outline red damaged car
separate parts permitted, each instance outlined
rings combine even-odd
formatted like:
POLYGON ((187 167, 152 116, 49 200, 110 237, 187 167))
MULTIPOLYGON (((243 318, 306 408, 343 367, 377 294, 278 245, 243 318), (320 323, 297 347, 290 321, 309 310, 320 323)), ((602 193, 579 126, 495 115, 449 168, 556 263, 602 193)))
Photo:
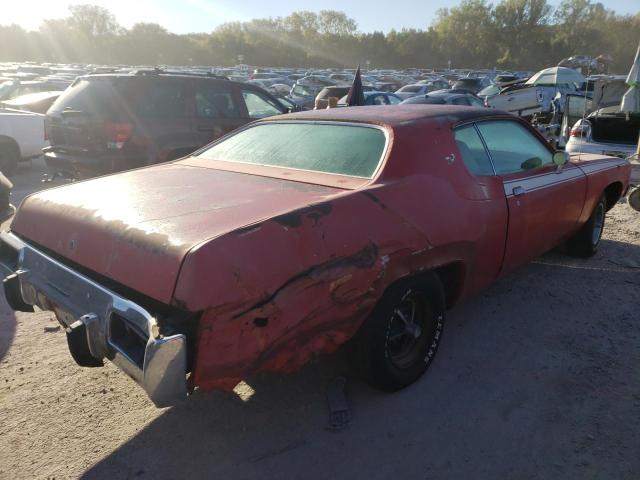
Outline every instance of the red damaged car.
POLYGON ((333 351, 348 341, 355 362, 369 382, 389 392, 407 386, 424 374, 440 343, 446 309, 520 265, 564 242, 569 253, 587 257, 598 249, 606 213, 627 190, 631 166, 624 160, 588 154, 568 161, 565 152, 555 152, 535 130, 516 117, 493 110, 449 106, 411 105, 396 107, 360 107, 298 113, 255 122, 181 160, 55 188, 32 195, 22 203, 8 232, 1 235, 0 256, 7 273, 3 288, 13 309, 28 312, 34 307, 53 311, 65 328, 72 357, 82 366, 98 366, 111 359, 142 386, 156 406, 172 405, 194 389, 228 389, 259 371, 294 371, 316 354, 333 351))

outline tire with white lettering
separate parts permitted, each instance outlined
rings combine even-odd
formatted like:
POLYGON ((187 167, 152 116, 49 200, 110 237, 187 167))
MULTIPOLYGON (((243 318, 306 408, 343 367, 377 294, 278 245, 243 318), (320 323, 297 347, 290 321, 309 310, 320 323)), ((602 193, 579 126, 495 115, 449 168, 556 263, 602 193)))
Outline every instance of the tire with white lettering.
POLYGON ((356 367, 367 382, 378 389, 391 392, 399 390, 411 384, 421 377, 430 365, 437 351, 440 341, 444 324, 446 304, 443 287, 437 275, 430 273, 418 278, 403 280, 389 287, 369 317, 351 342, 351 355, 356 367))
POLYGON ((569 255, 586 258, 592 256, 597 252, 601 239, 605 223, 606 209, 606 198, 603 196, 598 202, 587 222, 583 226, 572 238, 567 241, 567 247, 569 255))

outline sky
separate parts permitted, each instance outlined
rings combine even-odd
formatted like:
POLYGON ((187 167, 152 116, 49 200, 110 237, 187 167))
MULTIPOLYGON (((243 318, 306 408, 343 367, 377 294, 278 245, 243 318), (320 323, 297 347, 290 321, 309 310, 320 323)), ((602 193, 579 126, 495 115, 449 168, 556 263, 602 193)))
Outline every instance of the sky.
MULTIPOLYGON (((87 3, 100 5, 109 9, 121 25, 128 27, 138 22, 156 22, 175 33, 210 32, 219 24, 231 21, 243 21, 259 18, 285 16, 293 11, 329 9, 344 11, 347 15, 356 20, 360 31, 368 32, 376 30, 387 32, 392 29, 413 28, 425 28, 431 24, 438 9, 458 4, 458 0, 395 0, 389 4, 378 6, 379 2, 368 0, 298 0, 294 2, 283 0, 86 0, 80 1, 58 0, 0 0, 0 24, 16 23, 27 29, 37 29, 43 19, 66 17, 70 4, 87 3)), ((606 7, 622 14, 634 14, 640 12, 640 0, 600 0, 606 7)), ((550 5, 557 5, 561 0, 549 0, 550 5)))

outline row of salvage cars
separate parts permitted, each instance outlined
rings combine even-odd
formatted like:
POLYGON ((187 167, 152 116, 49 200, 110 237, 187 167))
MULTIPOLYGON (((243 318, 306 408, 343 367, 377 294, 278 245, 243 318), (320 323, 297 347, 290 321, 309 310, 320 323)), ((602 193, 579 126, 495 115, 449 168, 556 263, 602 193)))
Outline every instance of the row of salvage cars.
POLYGON ((140 384, 157 407, 173 405, 195 390, 231 389, 241 380, 263 371, 290 372, 318 354, 332 352, 345 344, 365 380, 384 391, 394 391, 414 383, 432 363, 442 337, 447 310, 518 266, 562 243, 573 256, 588 257, 598 250, 607 212, 629 190, 631 167, 627 160, 592 154, 571 157, 554 149, 529 123, 510 114, 490 109, 437 105, 402 105, 308 111, 266 118, 244 126, 181 159, 42 191, 23 200, 9 231, 0 235, 0 256, 5 272, 4 289, 9 304, 16 311, 51 310, 66 330, 71 355, 81 366, 96 367, 110 359, 140 384))

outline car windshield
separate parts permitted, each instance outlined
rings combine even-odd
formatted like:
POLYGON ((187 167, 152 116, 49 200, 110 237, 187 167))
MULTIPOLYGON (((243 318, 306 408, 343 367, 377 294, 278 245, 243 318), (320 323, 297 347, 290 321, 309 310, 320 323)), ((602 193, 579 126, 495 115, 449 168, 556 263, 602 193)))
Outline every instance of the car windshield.
POLYGON ((384 151, 386 140, 384 132, 378 128, 367 126, 325 124, 272 122, 259 124, 241 131, 214 145, 198 155, 200 158, 305 170, 326 173, 371 178, 376 172, 384 151))

